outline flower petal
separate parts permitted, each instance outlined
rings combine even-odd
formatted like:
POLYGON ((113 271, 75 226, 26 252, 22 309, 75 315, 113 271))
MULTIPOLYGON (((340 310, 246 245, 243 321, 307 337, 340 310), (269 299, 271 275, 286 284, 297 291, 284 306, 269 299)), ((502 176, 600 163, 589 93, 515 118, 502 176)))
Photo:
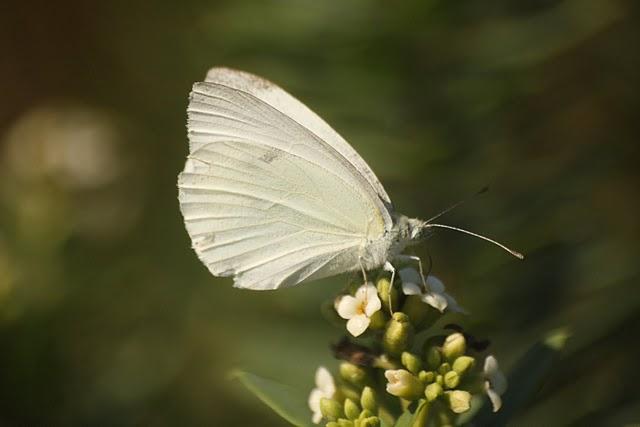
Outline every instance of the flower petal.
POLYGON ((496 358, 492 355, 488 355, 485 359, 483 371, 485 376, 489 378, 491 378, 499 369, 498 363, 496 358))
POLYGON ((430 292, 422 295, 421 299, 426 303, 430 305, 435 308, 441 312, 443 312, 447 306, 448 302, 444 295, 438 293, 430 292))
POLYGON ((436 277, 432 275, 429 275, 426 280, 427 285, 432 292, 440 293, 444 293, 445 289, 445 287, 442 281, 436 277))
POLYGON ((325 398, 324 393, 320 390, 316 388, 311 391, 311 392, 308 399, 308 404, 310 409, 315 413, 320 413, 320 401, 324 396, 325 398))
POLYGON ((370 317, 381 308, 381 302, 376 291, 368 294, 365 308, 365 312, 366 316, 370 317))
POLYGON ((355 298, 360 302, 365 302, 372 293, 377 293, 377 290, 375 286, 369 282, 367 282, 359 287, 356 292, 355 294, 355 298))
POLYGON ((358 314, 358 309, 360 305, 360 301, 356 298, 350 295, 344 295, 340 300, 337 307, 337 311, 340 316, 344 319, 350 319, 354 316, 358 314))
POLYGON ((324 366, 320 366, 316 372, 315 379, 316 387, 324 393, 325 397, 332 398, 336 390, 334 380, 331 374, 324 366))
POLYGON ((444 292, 444 296, 447 301, 447 309, 453 312, 459 313, 467 315, 469 314, 469 312, 458 304, 454 297, 444 292))
POLYGON ((493 412, 496 412, 501 408, 502 404, 502 400, 499 394, 491 388, 489 383, 487 380, 485 383, 485 390, 492 404, 493 410, 493 412))
POLYGON ((370 323, 370 318, 363 314, 359 314, 351 318, 347 323, 346 327, 349 332, 355 337, 361 335, 368 327, 370 323))
POLYGON ((386 371, 385 369, 384 375, 386 378, 388 382, 396 382, 397 378, 397 374, 399 370, 397 370, 387 369, 386 371))
POLYGON ((491 384, 493 390, 500 395, 504 394, 507 388, 507 382, 506 378, 502 372, 499 369, 489 380, 491 384))
POLYGON ((420 286, 416 283, 403 281, 402 284, 402 288, 403 294, 408 295, 420 295, 422 294, 422 290, 420 286))
POLYGON ((312 418, 312 422, 315 424, 319 424, 321 421, 323 417, 321 412, 319 410, 318 412, 314 412, 312 418))

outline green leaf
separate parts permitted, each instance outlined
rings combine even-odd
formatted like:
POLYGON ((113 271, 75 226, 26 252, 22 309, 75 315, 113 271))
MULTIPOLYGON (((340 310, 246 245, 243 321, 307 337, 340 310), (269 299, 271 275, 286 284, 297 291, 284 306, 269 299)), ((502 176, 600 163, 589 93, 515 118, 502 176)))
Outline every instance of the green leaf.
POLYGON ((247 372, 237 370, 232 372, 232 378, 238 379, 245 387, 279 415, 294 426, 303 427, 311 426, 311 412, 307 405, 306 394, 288 386, 269 379, 263 378, 247 372))
POLYGON ((522 356, 511 371, 508 377, 508 389, 502 397, 503 405, 499 412, 494 414, 490 405, 485 398, 484 404, 472 421, 477 425, 505 426, 515 416, 530 403, 535 394, 541 387, 548 373, 557 359, 569 335, 566 330, 562 329, 551 332, 545 339, 536 344, 522 356))
POLYGON ((413 412, 409 409, 404 412, 398 419, 393 427, 420 427, 425 426, 428 414, 428 408, 429 406, 427 400, 421 400, 413 412))

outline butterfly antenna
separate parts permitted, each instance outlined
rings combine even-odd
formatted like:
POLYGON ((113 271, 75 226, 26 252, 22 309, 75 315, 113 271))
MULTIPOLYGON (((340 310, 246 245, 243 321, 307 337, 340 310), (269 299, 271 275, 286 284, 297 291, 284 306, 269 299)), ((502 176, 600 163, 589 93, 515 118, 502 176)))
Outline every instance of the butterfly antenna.
POLYGON ((436 215, 432 217, 425 222, 429 223, 437 219, 468 201, 471 198, 482 194, 488 191, 490 187, 485 186, 471 196, 461 200, 448 207, 436 215))
POLYGON ((452 226, 442 224, 430 223, 428 222, 424 224, 424 228, 434 227, 435 228, 441 228, 448 229, 456 231, 476 237, 491 243, 501 248, 515 257, 520 259, 524 259, 524 255, 521 253, 511 249, 500 243, 487 237, 464 229, 452 226))

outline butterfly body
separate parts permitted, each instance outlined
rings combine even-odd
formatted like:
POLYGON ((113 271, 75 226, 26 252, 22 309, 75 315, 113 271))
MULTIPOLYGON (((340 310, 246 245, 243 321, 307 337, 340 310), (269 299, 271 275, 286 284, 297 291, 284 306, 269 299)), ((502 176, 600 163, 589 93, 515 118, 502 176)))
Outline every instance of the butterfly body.
POLYGON ((248 73, 224 68, 212 68, 204 82, 194 84, 188 108, 188 131, 190 153, 178 181, 180 206, 193 247, 200 259, 215 276, 234 276, 234 286, 258 290, 275 289, 358 269, 369 270, 383 266, 396 257, 409 245, 422 239, 425 222, 397 214, 384 188, 368 165, 342 137, 304 105, 273 83, 248 73))

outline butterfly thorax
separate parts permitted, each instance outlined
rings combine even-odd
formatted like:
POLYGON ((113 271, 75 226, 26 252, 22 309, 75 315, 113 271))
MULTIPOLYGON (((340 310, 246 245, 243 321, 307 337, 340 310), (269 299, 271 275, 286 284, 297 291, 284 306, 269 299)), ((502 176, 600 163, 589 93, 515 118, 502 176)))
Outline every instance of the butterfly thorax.
POLYGON ((364 249, 365 254, 363 257, 364 267, 368 270, 380 267, 387 261, 391 261, 403 252, 407 247, 418 243, 424 239, 424 221, 417 219, 413 219, 401 214, 393 214, 393 226, 378 240, 368 242, 364 249))

